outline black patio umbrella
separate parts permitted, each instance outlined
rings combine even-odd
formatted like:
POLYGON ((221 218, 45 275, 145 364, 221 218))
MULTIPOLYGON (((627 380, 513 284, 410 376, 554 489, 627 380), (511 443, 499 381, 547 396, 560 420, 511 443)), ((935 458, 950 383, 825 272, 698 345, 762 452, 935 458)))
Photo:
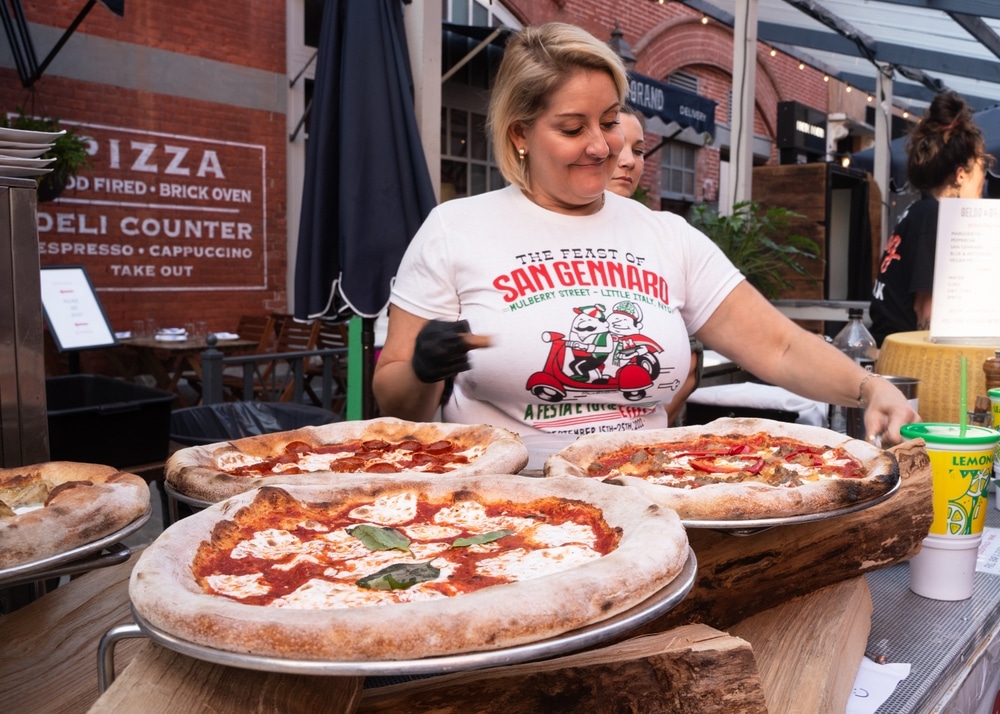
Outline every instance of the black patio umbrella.
POLYGON ((436 202, 416 122, 411 73, 403 26, 402 4, 409 0, 327 0, 324 5, 309 123, 309 137, 295 275, 295 315, 300 318, 342 318, 353 314, 362 317, 362 418, 368 418, 375 412, 370 387, 373 358, 373 319, 387 306, 391 283, 407 245, 436 202))

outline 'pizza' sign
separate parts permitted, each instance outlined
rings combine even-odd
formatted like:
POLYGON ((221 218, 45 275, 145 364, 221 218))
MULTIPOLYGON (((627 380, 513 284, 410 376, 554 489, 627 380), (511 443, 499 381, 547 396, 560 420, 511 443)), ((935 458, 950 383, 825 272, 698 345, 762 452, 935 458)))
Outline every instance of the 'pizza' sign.
POLYGON ((80 124, 78 132, 88 138, 91 168, 70 180, 65 192, 55 201, 38 205, 39 250, 43 264, 85 263, 96 287, 103 291, 251 289, 267 286, 265 146, 88 124, 80 124))

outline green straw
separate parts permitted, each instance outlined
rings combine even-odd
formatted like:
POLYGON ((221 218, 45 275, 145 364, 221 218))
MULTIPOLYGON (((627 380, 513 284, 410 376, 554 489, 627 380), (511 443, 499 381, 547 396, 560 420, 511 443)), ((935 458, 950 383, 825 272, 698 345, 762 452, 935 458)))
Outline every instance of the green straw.
POLYGON ((966 433, 968 417, 967 400, 967 357, 962 355, 960 361, 960 436, 964 437, 966 433))

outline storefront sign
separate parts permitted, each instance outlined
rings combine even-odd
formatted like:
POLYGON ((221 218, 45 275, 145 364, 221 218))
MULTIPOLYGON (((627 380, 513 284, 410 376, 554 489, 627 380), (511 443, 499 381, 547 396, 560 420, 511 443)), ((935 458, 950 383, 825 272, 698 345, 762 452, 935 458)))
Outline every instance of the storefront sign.
POLYGON ((1000 232, 1000 199, 947 199, 940 200, 933 286, 933 309, 931 314, 930 335, 933 341, 975 344, 1000 344, 1000 313, 997 309, 997 279, 1000 266, 1000 243, 995 239, 1000 232))
POLYGON ((827 151, 826 136, 827 117, 824 113, 797 102, 790 101, 778 103, 777 143, 778 149, 793 149, 802 151, 815 156, 825 155, 827 151))
POLYGON ((658 81, 637 73, 629 72, 629 104, 647 116, 657 116, 667 123, 675 122, 683 128, 690 127, 698 132, 714 136, 715 130, 715 110, 716 102, 691 92, 658 81))
POLYGON ((84 263, 97 289, 104 291, 178 291, 256 289, 267 287, 267 266, 265 146, 97 125, 80 124, 78 132, 89 138, 92 167, 73 178, 57 201, 38 204, 39 257, 43 265, 84 263))

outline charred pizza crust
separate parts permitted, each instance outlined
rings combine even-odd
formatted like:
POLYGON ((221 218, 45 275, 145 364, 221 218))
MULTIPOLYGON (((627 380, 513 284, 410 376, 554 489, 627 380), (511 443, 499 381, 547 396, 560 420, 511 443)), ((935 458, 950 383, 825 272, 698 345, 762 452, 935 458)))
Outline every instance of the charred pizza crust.
POLYGON ((129 590, 134 608, 150 624, 187 641, 226 651, 304 660, 349 661, 403 660, 495 649, 541 640, 605 619, 633 607, 669 584, 681 572, 689 554, 686 534, 675 513, 658 506, 641 494, 576 479, 532 479, 509 474, 440 479, 411 473, 397 476, 350 477, 327 485, 286 484, 245 493, 209 507, 174 524, 144 551, 132 573, 129 590), (616 551, 561 572, 519 582, 497 585, 457 596, 425 601, 309 610, 251 605, 200 590, 190 564, 203 541, 211 540, 218 523, 225 534, 239 509, 261 507, 257 500, 292 497, 306 503, 341 502, 395 494, 412 490, 431 499, 474 499, 480 502, 527 503, 551 496, 582 501, 602 509, 604 520, 621 535, 616 551))
POLYGON ((73 462, 50 462, 41 464, 0 470, 0 498, 17 499, 16 493, 35 489, 40 480, 46 483, 11 514, 0 516, 0 569, 15 567, 60 554, 95 541, 124 527, 146 512, 150 499, 149 488, 142 478, 108 466, 73 462), (40 506, 32 510, 22 507, 40 506))
POLYGON ((342 477, 343 473, 315 472, 304 474, 278 474, 271 476, 235 476, 219 469, 220 465, 236 463, 249 457, 265 459, 283 452, 285 445, 294 441, 304 441, 319 446, 368 439, 395 442, 410 438, 429 444, 444 439, 453 440, 461 449, 484 445, 485 451, 470 463, 446 472, 446 477, 496 473, 517 473, 528 463, 527 449, 514 432, 493 426, 440 423, 419 423, 390 418, 379 418, 374 420, 341 422, 240 439, 234 441, 186 448, 175 452, 167 461, 165 478, 167 483, 177 491, 190 497, 212 503, 266 484, 322 481, 342 477))
POLYGON ((674 510, 686 521, 739 521, 799 516, 830 511, 874 499, 890 491, 899 479, 898 465, 893 455, 869 443, 818 427, 753 418, 720 418, 708 424, 606 435, 595 434, 583 437, 567 448, 549 457, 544 466, 544 475, 556 477, 588 477, 588 466, 602 456, 628 446, 638 447, 696 439, 708 435, 737 438, 763 432, 775 436, 784 436, 817 446, 842 447, 863 463, 868 475, 862 479, 825 479, 793 487, 775 486, 750 481, 706 485, 695 488, 680 488, 655 484, 634 476, 620 475, 605 479, 605 483, 616 484, 640 490, 656 502, 674 510))

